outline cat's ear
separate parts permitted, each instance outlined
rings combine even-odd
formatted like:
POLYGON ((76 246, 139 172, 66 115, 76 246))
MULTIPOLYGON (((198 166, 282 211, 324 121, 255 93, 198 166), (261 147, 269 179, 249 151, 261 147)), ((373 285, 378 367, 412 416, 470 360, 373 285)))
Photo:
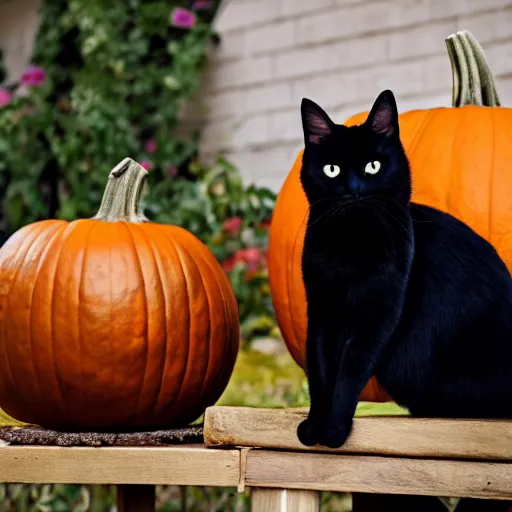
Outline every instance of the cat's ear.
POLYGON ((381 93, 376 100, 368 116, 366 123, 374 132, 385 137, 398 136, 399 132, 398 114, 397 107, 394 95, 389 89, 381 93))
POLYGON ((301 104, 301 112, 304 135, 306 144, 319 144, 327 137, 332 134, 333 124, 329 117, 323 109, 314 102, 304 97, 301 104))

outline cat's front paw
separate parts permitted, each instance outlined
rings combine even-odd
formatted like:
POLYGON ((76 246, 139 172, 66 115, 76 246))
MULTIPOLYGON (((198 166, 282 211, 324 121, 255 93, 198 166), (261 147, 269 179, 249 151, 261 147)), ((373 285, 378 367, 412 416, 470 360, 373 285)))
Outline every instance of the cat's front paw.
POLYGON ((307 419, 300 423, 297 429, 297 435, 299 440, 303 445, 308 446, 313 446, 319 443, 319 430, 317 426, 311 420, 307 419))
POLYGON ((350 434, 352 427, 352 418, 348 421, 331 421, 324 426, 321 433, 320 440, 320 444, 329 448, 339 448, 345 443, 350 434))

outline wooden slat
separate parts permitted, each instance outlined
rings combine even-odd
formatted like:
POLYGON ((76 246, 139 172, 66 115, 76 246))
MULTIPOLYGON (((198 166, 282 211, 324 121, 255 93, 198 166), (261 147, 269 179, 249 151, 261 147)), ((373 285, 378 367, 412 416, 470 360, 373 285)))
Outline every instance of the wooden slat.
POLYGON ((278 452, 263 450, 251 450, 248 455, 246 477, 247 486, 345 492, 398 494, 503 499, 512 499, 512 465, 507 463, 458 461, 423 459, 415 459, 333 454, 278 452))
POLYGON ((238 450, 212 450, 202 446, 113 448, 59 447, 36 447, 14 446, 0 447, 0 482, 27 483, 135 484, 192 485, 219 486, 237 486, 240 478, 240 454, 238 450))
POLYGON ((318 492, 312 491, 282 489, 254 488, 251 491, 251 512, 320 512, 320 497, 318 492))
POLYGON ((306 417, 306 409, 263 409, 240 407, 225 407, 217 406, 208 408, 206 412, 204 430, 205 443, 210 446, 245 446, 291 450, 370 454, 423 457, 456 458, 482 460, 512 460, 512 421, 427 419, 407 417, 373 417, 355 418, 353 432, 343 447, 333 450, 320 446, 306 447, 300 443, 296 435, 297 425, 306 417))

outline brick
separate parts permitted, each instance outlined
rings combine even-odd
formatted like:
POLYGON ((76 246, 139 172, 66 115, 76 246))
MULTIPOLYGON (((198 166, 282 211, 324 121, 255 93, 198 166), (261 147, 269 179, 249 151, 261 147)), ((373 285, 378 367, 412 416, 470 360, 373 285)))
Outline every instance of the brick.
POLYGON ((288 173, 292 166, 297 153, 300 146, 296 145, 282 145, 278 147, 271 147, 250 151, 230 151, 225 153, 226 158, 236 165, 240 171, 245 183, 251 183, 257 181, 259 184, 273 182, 274 190, 278 190, 288 173))
POLYGON ((332 49, 327 45, 316 45, 308 48, 280 54, 276 56, 275 67, 276 78, 287 78, 312 75, 329 69, 328 62, 328 53, 332 49))
POLYGON ((423 92, 451 91, 453 81, 451 67, 449 60, 446 56, 440 56, 435 58, 425 59, 422 61, 423 69, 423 92))
POLYGON ((507 76, 505 77, 498 77, 496 80, 496 84, 501 103, 504 105, 512 105, 512 76, 507 76))
POLYGON ((388 56, 390 60, 399 60, 407 58, 428 56, 446 52, 445 38, 457 30, 457 23, 453 20, 445 22, 431 23, 414 28, 391 33, 387 36, 388 52, 388 56))
POLYGON ((208 105, 207 118, 211 120, 215 120, 227 118, 234 116, 241 111, 242 107, 241 96, 243 91, 239 90, 230 90, 226 91, 221 91, 217 93, 211 93, 207 95, 208 105))
POLYGON ((444 92, 430 95, 425 95, 410 97, 401 97, 397 98, 397 105, 400 113, 412 110, 430 109, 440 107, 451 107, 451 87, 446 87, 444 92))
POLYGON ((304 45, 312 43, 324 42, 344 38, 354 33, 350 20, 347 18, 348 10, 341 10, 314 15, 300 18, 296 21, 295 36, 297 44, 304 45))
POLYGON ((246 32, 226 32, 221 34, 221 44, 213 51, 213 60, 216 62, 220 62, 228 60, 233 60, 245 56, 246 50, 246 32))
POLYGON ((338 124, 343 124, 352 116, 360 112, 368 111, 372 104, 371 100, 360 103, 356 102, 341 106, 341 107, 329 111, 329 115, 334 122, 338 124))
POLYGON ((386 1, 367 2, 349 9, 352 14, 352 20, 356 34, 368 33, 374 31, 379 31, 388 30, 392 28, 404 27, 416 23, 421 23, 427 21, 431 18, 431 13, 429 0, 390 0, 386 1))
POLYGON ((229 151, 224 153, 224 155, 239 171, 245 184, 253 183, 256 181, 260 182, 260 175, 258 166, 254 163, 255 157, 253 151, 229 151))
POLYGON ((469 15, 463 16, 457 19, 457 30, 466 29, 472 32, 473 34, 482 45, 500 39, 512 37, 512 9, 510 8, 498 12, 482 13, 475 15, 469 15))
POLYGON ((207 123, 202 129, 201 133, 200 154, 206 154, 217 153, 218 151, 222 151, 232 146, 233 128, 235 123, 234 120, 229 120, 225 121, 218 121, 207 123))
MULTIPOLYGON (((350 5, 361 3, 368 1, 369 0, 334 0, 334 4, 335 6, 346 7, 350 5)), ((382 1, 380 0, 375 0, 378 1, 382 1)))
POLYGON ((268 82, 272 77, 272 61, 270 57, 265 56, 248 59, 243 59, 222 63, 212 70, 210 78, 210 91, 215 91, 223 89, 252 84, 268 82))
POLYGON ((231 148, 240 149, 248 148, 268 143, 269 119, 265 113, 260 115, 245 115, 240 122, 236 124, 233 128, 231 143, 231 148))
POLYGON ((276 77, 283 78, 293 77, 354 67, 360 67, 364 65, 383 62, 387 61, 386 39, 382 36, 377 36, 345 41, 338 43, 314 46, 309 48, 280 54, 276 58, 275 70, 276 77))
POLYGON ((255 113, 272 111, 275 109, 281 109, 293 106, 292 87, 290 83, 270 83, 267 85, 252 87, 209 94, 207 98, 209 109, 207 117, 212 120, 234 116, 241 113, 255 113))
POLYGON ((510 0, 429 0, 432 20, 440 20, 449 17, 469 16, 476 13, 484 14, 495 9, 502 9, 511 5, 510 0))
MULTIPOLYGON (((439 107, 449 107, 451 104, 451 91, 448 87, 445 92, 429 95, 416 95, 410 96, 402 94, 396 95, 397 105, 399 113, 405 112, 410 110, 423 109, 427 109, 439 107)), ((332 118, 337 124, 342 124, 350 117, 357 113, 368 111, 374 102, 371 100, 366 102, 347 105, 330 112, 332 118)))
POLYGON ((512 2, 509 0, 484 0, 486 1, 478 0, 450 0, 456 3, 459 7, 459 14, 463 15, 475 12, 487 12, 493 9, 501 9, 512 6, 512 2))
POLYGON ((316 102, 325 109, 335 108, 343 104, 349 103, 357 100, 358 94, 356 80, 356 73, 338 73, 322 75, 317 77, 299 79, 294 81, 292 91, 294 104, 300 105, 302 98, 306 97, 316 102))
POLYGON ((510 74, 511 70, 512 54, 512 41, 507 41, 494 44, 495 45, 486 45, 484 50, 491 69, 494 75, 497 76, 506 74, 510 74))
POLYGON ((257 180, 258 186, 263 187, 269 189, 275 193, 278 194, 281 189, 287 175, 280 174, 279 176, 275 177, 260 177, 258 176, 257 180))
POLYGON ((302 123, 300 113, 300 105, 298 104, 295 109, 269 114, 268 139, 270 143, 279 143, 286 142, 286 143, 303 141, 302 123))
POLYGON ((214 25, 219 32, 228 32, 234 30, 240 30, 246 27, 260 25, 274 20, 279 17, 279 10, 275 8, 277 0, 231 0, 221 7, 221 10, 214 25))
POLYGON ((392 28, 404 27, 416 23, 422 23, 430 20, 431 16, 430 0, 389 0, 387 1, 379 1, 365 2, 313 16, 305 17, 297 20, 296 37, 298 44, 304 44, 342 39, 347 37, 386 31, 392 28))
POLYGON ((251 112, 272 111, 279 108, 287 108, 294 105, 292 90, 292 84, 288 82, 284 83, 273 83, 260 87, 256 87, 249 89, 244 89, 241 96, 241 107, 247 112, 251 112))
POLYGON ((403 95, 420 94, 425 92, 425 78, 428 74, 431 64, 429 60, 425 59, 422 60, 398 63, 363 71, 357 78, 358 101, 367 98, 373 100, 383 90, 390 89, 398 96, 403 95))
MULTIPOLYGON (((339 72, 329 75, 324 75, 318 78, 299 80, 295 81, 293 91, 294 101, 300 102, 302 97, 309 97, 325 108, 336 108, 342 105, 365 101, 372 102, 382 90, 391 89, 396 95, 417 94, 425 93, 424 78, 433 64, 429 60, 410 62, 404 62, 366 68, 349 72, 339 72)), ((438 63, 439 57, 434 61, 438 63)))
POLYGON ((30 61, 32 53, 34 42, 38 28, 39 20, 38 12, 40 8, 41 0, 19 0, 15 2, 0 2, 0 46, 3 50, 4 56, 4 61, 10 80, 18 80, 30 61))
POLYGON ((281 0, 280 13, 285 16, 295 16, 332 7, 334 4, 334 0, 299 0, 301 1, 293 0, 281 0))
POLYGON ((286 48, 292 48, 295 42, 294 33, 294 21, 283 21, 285 22, 276 23, 248 29, 246 33, 245 46, 247 55, 250 55, 269 52, 274 53, 286 48))
POLYGON ((260 148, 252 153, 253 157, 250 165, 254 168, 252 174, 261 178, 269 177, 273 179, 286 176, 289 172, 297 155, 298 147, 302 147, 302 144, 291 144, 289 145, 282 144, 272 147, 260 148))

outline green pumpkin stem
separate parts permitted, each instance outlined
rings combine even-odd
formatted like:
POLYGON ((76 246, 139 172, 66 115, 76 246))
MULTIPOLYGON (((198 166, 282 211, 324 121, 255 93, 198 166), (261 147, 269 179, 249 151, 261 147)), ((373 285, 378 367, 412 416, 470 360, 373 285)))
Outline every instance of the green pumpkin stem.
POLYGON ((452 103, 454 107, 470 105, 493 107, 501 106, 496 87, 495 80, 481 46, 471 33, 465 29, 454 33, 445 40, 452 68, 453 80, 452 103))
POLYGON ((130 158, 125 158, 110 172, 100 208, 93 219, 111 222, 118 222, 122 221, 139 223, 149 221, 140 210, 140 198, 147 175, 147 171, 140 165, 130 158))

